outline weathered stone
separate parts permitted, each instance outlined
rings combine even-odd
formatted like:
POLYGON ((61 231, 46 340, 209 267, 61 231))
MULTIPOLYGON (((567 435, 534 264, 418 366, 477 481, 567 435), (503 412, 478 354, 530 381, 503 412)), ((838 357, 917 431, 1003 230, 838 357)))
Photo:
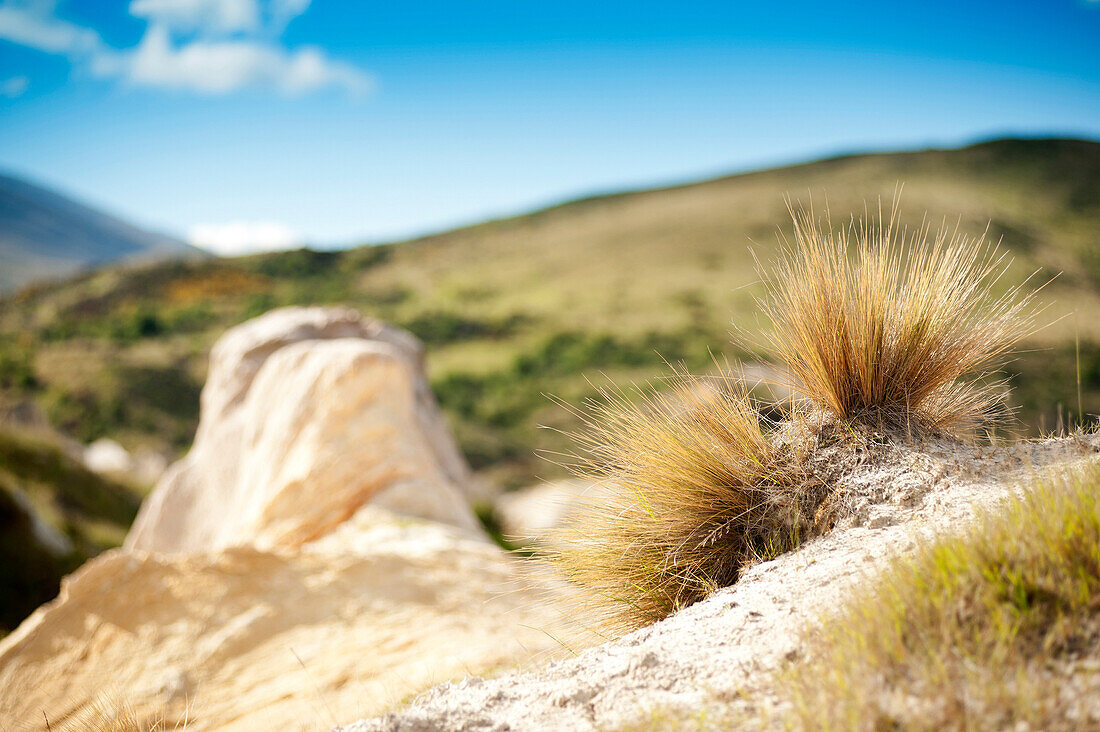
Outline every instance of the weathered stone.
POLYGON ((322 540, 296 549, 265 550, 241 546, 207 554, 171 555, 115 550, 91 561, 64 582, 60 598, 40 609, 0 644, 0 719, 5 727, 41 726, 44 713, 56 730, 69 717, 99 703, 129 705, 141 717, 162 717, 168 730, 188 719, 187 730, 255 730, 324 728, 385 709, 437 681, 488 671, 555 648, 566 629, 551 605, 539 602, 518 562, 493 545, 462 530, 427 521, 399 517, 369 507, 322 540))
POLYGON ((185 458, 170 468, 145 503, 126 541, 127 549, 182 553, 214 550, 234 545, 294 546, 324 535, 378 495, 389 509, 473 529, 478 525, 462 493, 470 475, 423 378, 421 347, 409 334, 343 308, 291 308, 272 312, 228 331, 212 350, 209 379, 203 391, 201 420, 193 448, 185 458))
POLYGON ((93 559, 63 583, 60 597, 37 611, 0 644, 0 727, 62 726, 99 705, 125 704, 140 716, 160 716, 167 728, 249 730, 321 728, 384 709, 439 680, 482 672, 560 647, 573 632, 521 563, 485 539, 465 498, 469 473, 423 378, 421 346, 409 335, 345 309, 297 308, 274 312, 229 331, 213 350, 197 439, 189 455, 170 469, 147 500, 123 548, 93 559))
POLYGON ((501 532, 507 539, 523 543, 552 541, 556 531, 586 503, 599 500, 599 496, 605 489, 600 486, 579 480, 563 480, 536 485, 500 495, 493 506, 500 524, 501 532))

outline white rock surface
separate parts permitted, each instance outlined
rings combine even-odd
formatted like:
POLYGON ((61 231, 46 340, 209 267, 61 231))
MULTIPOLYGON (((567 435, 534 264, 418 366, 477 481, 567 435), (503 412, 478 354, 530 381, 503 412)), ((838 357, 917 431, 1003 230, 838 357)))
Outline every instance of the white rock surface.
POLYGON ((594 501, 601 489, 599 485, 577 480, 560 480, 537 485, 501 494, 494 503, 494 510, 499 521, 502 535, 507 539, 521 543, 532 541, 546 542, 579 506, 581 501, 594 501))
POLYGON ((132 455, 132 465, 130 473, 132 477, 140 483, 148 485, 155 485, 164 474, 169 466, 169 460, 164 454, 148 449, 138 448, 132 455))
POLYGON ((214 348, 196 445, 160 482, 142 509, 124 548, 95 558, 63 582, 61 593, 0 642, 0 729, 39 729, 47 718, 55 730, 98 705, 126 704, 138 714, 163 718, 159 728, 201 730, 317 729, 385 710, 407 695, 443 680, 494 670, 589 638, 559 612, 553 589, 527 572, 527 567, 486 540, 464 498, 468 469, 445 427, 423 377, 420 347, 410 335, 344 309, 307 308, 276 311, 229 331, 214 348))
POLYGON ((442 680, 491 671, 558 648, 558 640, 574 632, 551 603, 541 602, 519 562, 493 545, 454 527, 397 516, 369 507, 323 539, 294 550, 264 550, 241 546, 207 554, 167 555, 112 551, 90 562, 65 581, 60 598, 37 611, 0 645, 0 728, 39 728, 45 712, 55 730, 70 716, 103 700, 131 705, 137 714, 163 716, 167 730, 186 719, 188 730, 321 729, 393 706, 407 696, 442 680))
POLYGON ((100 438, 83 449, 83 462, 88 469, 98 473, 117 474, 129 473, 133 468, 133 459, 129 452, 118 442, 109 438, 100 438))
POLYGON ((753 566, 737 584, 659 623, 543 667, 486 680, 476 677, 435 687, 399 711, 342 728, 346 732, 480 730, 491 732, 538 730, 607 730, 621 727, 647 729, 646 716, 656 710, 657 718, 718 719, 732 704, 767 708, 779 702, 769 695, 768 677, 784 659, 798 656, 802 634, 843 598, 844 594, 897 552, 909 551, 939 532, 957 530, 972 518, 975 507, 999 502, 1041 468, 1096 459, 1100 438, 1095 435, 1007 448, 965 448, 949 443, 934 443, 911 448, 894 447, 848 476, 843 486, 852 519, 836 530, 774 560, 753 566))
POLYGON ((240 544, 261 547, 294 546, 322 536, 372 500, 395 511, 473 529, 478 525, 464 497, 469 472, 422 376, 422 347, 409 334, 343 308, 289 308, 271 312, 228 331, 213 348, 208 381, 203 390, 201 418, 194 445, 186 457, 171 467, 145 502, 126 541, 126 549, 177 553, 206 552, 240 544))
POLYGON ((82 449, 81 458, 86 467, 95 472, 112 476, 122 476, 146 485, 154 484, 162 477, 168 466, 168 461, 163 455, 148 449, 139 449, 133 454, 128 451, 118 442, 109 438, 100 438, 82 449))

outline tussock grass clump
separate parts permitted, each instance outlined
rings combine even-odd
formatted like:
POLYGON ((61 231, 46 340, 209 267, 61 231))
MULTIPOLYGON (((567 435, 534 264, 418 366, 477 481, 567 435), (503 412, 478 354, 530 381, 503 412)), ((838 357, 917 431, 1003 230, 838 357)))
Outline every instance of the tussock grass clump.
POLYGON ((820 228, 811 210, 794 213, 794 239, 773 273, 763 275, 771 290, 759 303, 775 327, 765 339, 791 387, 805 398, 790 409, 787 422, 768 435, 756 408, 728 367, 714 383, 678 374, 673 392, 636 402, 620 391, 604 392, 602 399, 577 412, 587 426, 577 437, 585 454, 579 473, 602 486, 601 495, 573 520, 568 548, 557 556, 569 577, 619 609, 627 626, 654 621, 736 581, 746 562, 792 549, 800 537, 829 528, 828 497, 845 459, 818 461, 809 452, 819 443, 855 444, 877 432, 961 436, 985 425, 1003 406, 1003 384, 968 377, 1006 352, 1031 329, 1033 290, 1000 283, 1010 262, 995 246, 944 228, 932 235, 927 224, 908 235, 898 226, 896 204, 890 216, 866 220, 839 231, 820 228))
POLYGON ((997 246, 944 227, 933 234, 927 224, 907 235, 898 223, 896 202, 891 215, 862 220, 836 231, 821 227, 810 208, 794 212, 794 237, 773 273, 762 273, 772 292, 759 303, 774 325, 766 341, 788 378, 789 386, 814 405, 845 421, 922 434, 963 434, 982 426, 1001 411, 1004 390, 999 384, 962 378, 987 366, 1033 330, 1032 292, 1026 285, 1001 286, 1009 261, 997 246))
POLYGON ((1100 596, 1100 466, 1082 472, 1049 476, 999 512, 988 514, 969 535, 940 540, 913 558, 896 560, 880 579, 860 589, 810 644, 810 660, 793 668, 782 685, 795 701, 793 727, 819 729, 1094 729, 1100 726, 1100 596))
POLYGON ((787 550, 797 541, 801 528, 800 494, 787 456, 774 448, 739 380, 725 368, 719 376, 708 379, 676 373, 672 390, 662 393, 609 390, 576 411, 588 428, 576 436, 582 449, 574 468, 583 476, 600 484, 598 494, 578 511, 563 534, 567 550, 555 554, 567 576, 605 602, 606 619, 629 627, 653 622, 706 596, 711 590, 734 583, 746 563, 787 550))

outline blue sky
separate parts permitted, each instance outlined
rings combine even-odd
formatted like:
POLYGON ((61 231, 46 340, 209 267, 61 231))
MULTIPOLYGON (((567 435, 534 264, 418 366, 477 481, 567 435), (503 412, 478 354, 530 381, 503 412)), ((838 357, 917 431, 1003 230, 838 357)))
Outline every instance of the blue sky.
POLYGON ((312 0, 0 0, 0 168, 58 188, 133 221, 228 252, 305 243, 328 246, 399 238, 515 212, 581 194, 676 181, 848 151, 950 145, 1002 134, 1064 134, 1100 138, 1100 2, 1083 0, 924 0, 920 3, 822 2, 482 2, 449 3, 312 0))

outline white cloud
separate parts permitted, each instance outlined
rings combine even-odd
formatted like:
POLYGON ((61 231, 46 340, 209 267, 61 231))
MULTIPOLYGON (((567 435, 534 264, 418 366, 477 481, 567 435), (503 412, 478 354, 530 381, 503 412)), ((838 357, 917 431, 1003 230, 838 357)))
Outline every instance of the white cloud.
POLYGON ((190 229, 188 239, 191 244, 223 256, 229 256, 294 248, 301 245, 303 239, 288 226, 280 222, 268 221, 233 221, 219 224, 198 224, 190 229))
POLYGON ((22 95, 27 89, 29 85, 29 79, 25 76, 15 76, 0 82, 0 96, 10 98, 14 98, 22 95))
POLYGON ((126 49, 108 48, 96 32, 56 18, 53 0, 0 0, 0 38, 48 52, 67 56, 101 78, 117 78, 135 86, 176 89, 203 94, 222 95, 248 88, 269 88, 288 95, 299 95, 323 89, 336 89, 358 97, 373 88, 372 78, 358 67, 333 59, 317 47, 286 48, 276 40, 289 21, 307 11, 311 1, 307 0, 131 0, 131 14, 149 20, 149 26, 137 46, 126 49))
POLYGON ((310 0, 271 0, 263 4, 258 0, 132 0, 130 7, 131 15, 171 27, 174 31, 197 32, 207 35, 228 34, 236 32, 263 32, 269 35, 278 35, 290 21, 304 13, 310 5, 310 0))
POLYGON ((49 53, 76 56, 91 54, 101 49, 103 45, 99 35, 94 31, 57 18, 52 15, 52 3, 36 3, 29 5, 0 5, 0 38, 49 53))
POLYGON ((202 31, 214 33, 230 33, 238 31, 256 31, 260 26, 260 7, 257 0, 133 0, 130 5, 131 15, 183 31, 202 31))
POLYGON ((177 46, 173 44, 168 28, 153 25, 135 50, 121 57, 105 61, 93 70, 102 75, 119 75, 135 85, 184 89, 207 94, 224 94, 250 87, 273 88, 292 95, 328 88, 342 89, 354 95, 368 92, 372 84, 370 77, 353 66, 330 59, 319 49, 309 47, 291 51, 265 42, 245 39, 219 40, 198 40, 177 46))
POLYGON ((304 13, 310 5, 311 0, 272 0, 270 8, 271 17, 273 25, 281 31, 290 21, 304 13))

